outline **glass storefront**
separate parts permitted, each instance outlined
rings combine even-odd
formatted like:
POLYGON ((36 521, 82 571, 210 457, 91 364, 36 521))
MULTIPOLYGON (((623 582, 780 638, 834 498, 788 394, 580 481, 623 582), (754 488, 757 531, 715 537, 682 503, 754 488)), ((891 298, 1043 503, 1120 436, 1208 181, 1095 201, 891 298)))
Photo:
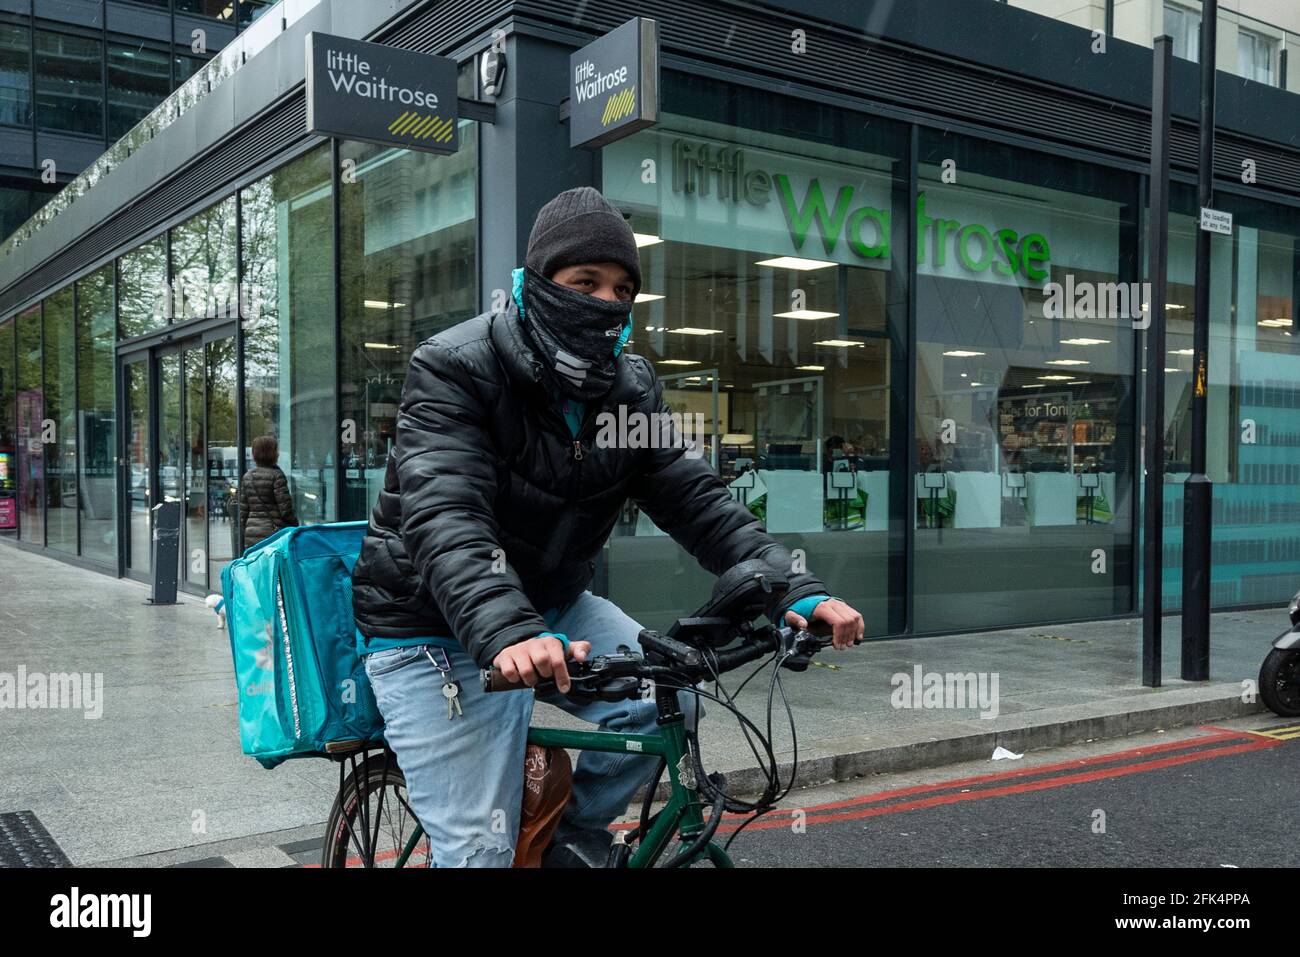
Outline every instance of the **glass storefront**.
POLYGON ((42 423, 45 416, 42 387, 42 348, 41 307, 38 305, 17 316, 16 323, 16 420, 18 517, 20 538, 29 543, 44 544, 44 447, 42 441, 42 423))
POLYGON ((916 364, 916 475, 910 516, 914 524, 914 626, 920 632, 1115 614, 1132 608, 1134 440, 1133 318, 1141 316, 1141 296, 1132 290, 1137 266, 1138 178, 1013 148, 923 130, 917 195, 916 364))
POLYGON ((48 547, 73 554, 77 553, 77 517, 75 351, 75 339, 72 285, 47 298, 44 307, 44 394, 45 416, 41 426, 46 486, 46 543, 48 547))
MULTIPOLYGON (((280 465, 289 480, 296 513, 303 524, 334 520, 339 515, 335 498, 335 475, 337 423, 335 316, 333 269, 333 211, 329 147, 321 147, 242 190, 244 293, 243 297, 244 447, 241 468, 252 468, 251 441, 262 434, 277 438, 280 465)), ((237 377, 232 354, 209 354, 210 380, 220 382, 233 410, 237 377)), ((209 445, 228 448, 231 468, 209 476, 212 483, 237 482, 234 422, 222 422, 222 434, 210 433, 209 445)))
POLYGON ((81 553, 84 557, 115 565, 117 560, 116 432, 115 397, 113 268, 110 263, 77 282, 76 290, 77 336, 77 401, 78 483, 81 553))
MULTIPOLYGON (((1220 192, 1215 205, 1235 214, 1232 237, 1214 236, 1211 245, 1210 339, 1207 360, 1207 473, 1213 484, 1211 603, 1213 607, 1284 602, 1300 587, 1300 508, 1295 489, 1300 483, 1300 332, 1296 284, 1300 269, 1300 210, 1220 192)), ((1172 610, 1181 603, 1183 543, 1183 483, 1190 471, 1193 321, 1195 306, 1195 195, 1190 187, 1175 190, 1171 201, 1166 361, 1163 605, 1172 610)))
POLYGON ((344 141, 339 156, 352 172, 342 183, 340 201, 340 287, 342 299, 340 337, 339 412, 342 425, 343 504, 341 518, 367 519, 382 486, 387 455, 394 441, 398 405, 408 363, 419 342, 478 313, 476 180, 478 159, 475 123, 460 122, 458 153, 445 156, 344 141))
MULTIPOLYGON (((902 629, 902 539, 896 513, 903 465, 899 422, 906 405, 901 367, 907 296, 906 136, 901 127, 843 111, 673 75, 665 99, 674 109, 655 126, 602 150, 603 192, 626 212, 639 239, 644 282, 633 311, 634 333, 628 347, 653 361, 671 407, 685 416, 732 495, 842 598, 863 611, 869 635, 902 629)), ((647 627, 665 627, 709 593, 710 577, 633 502, 606 550, 609 596, 647 627)))
POLYGON ((10 536, 15 534, 17 526, 17 474, 15 408, 15 321, 0 322, 0 536, 10 536))
POLYGON ((160 329, 168 323, 171 307, 171 297, 168 285, 167 240, 164 234, 119 257, 117 261, 118 279, 118 333, 120 338, 129 339, 160 329))
MULTIPOLYGON (((1132 613, 1137 601, 1143 308, 1141 176, 667 70, 659 123, 594 153, 600 189, 628 215, 640 247, 644 280, 628 348, 652 361, 670 403, 734 498, 866 618, 870 636, 972 629, 1132 613)), ((422 340, 479 312, 481 297, 477 124, 462 120, 459 153, 444 156, 347 141, 316 146, 262 177, 213 197, 202 209, 0 323, 0 533, 147 577, 154 504, 181 503, 180 582, 193 593, 218 590, 221 568, 241 551, 237 492, 257 435, 274 435, 300 522, 367 519, 382 483, 409 357, 422 340)), ((1284 601, 1300 576, 1300 311, 1300 209, 1224 194, 1217 203, 1237 217, 1233 238, 1215 238, 1209 368, 1210 472, 1215 485, 1213 602, 1216 607, 1284 601)), ((1192 190, 1177 187, 1171 223, 1166 416, 1165 607, 1177 607, 1181 580, 1181 488, 1189 457, 1194 240, 1192 190)), ((649 627, 664 627, 709 592, 711 577, 633 501, 615 528, 594 586, 649 627)))

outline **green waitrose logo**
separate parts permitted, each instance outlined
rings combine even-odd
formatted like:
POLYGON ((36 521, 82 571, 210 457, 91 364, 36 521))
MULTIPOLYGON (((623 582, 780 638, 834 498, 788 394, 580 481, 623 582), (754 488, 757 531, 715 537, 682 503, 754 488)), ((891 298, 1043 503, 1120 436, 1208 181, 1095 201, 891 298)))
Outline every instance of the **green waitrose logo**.
MULTIPOLYGON (((841 185, 829 199, 818 175, 797 179, 785 173, 746 167, 745 150, 679 139, 673 142, 673 190, 707 197, 715 189, 719 200, 747 203, 758 208, 769 206, 775 194, 795 250, 811 255, 817 250, 804 248, 815 236, 827 256, 834 256, 841 241, 860 259, 889 259, 891 244, 890 211, 857 201, 859 192, 851 185, 841 185)), ((989 272, 1006 277, 1022 276, 1032 283, 1042 283, 1050 274, 1050 244, 1045 236, 1036 232, 1022 234, 1011 228, 992 229, 978 222, 968 223, 928 214, 926 193, 917 196, 916 214, 918 263, 942 270, 951 258, 971 274, 989 272)))

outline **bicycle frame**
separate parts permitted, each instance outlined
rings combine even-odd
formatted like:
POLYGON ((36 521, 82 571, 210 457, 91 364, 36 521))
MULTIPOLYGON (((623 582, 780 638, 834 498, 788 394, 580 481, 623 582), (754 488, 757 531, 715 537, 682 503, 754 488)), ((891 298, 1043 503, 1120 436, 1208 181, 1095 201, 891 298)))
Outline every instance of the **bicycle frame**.
MULTIPOLYGON (((627 868, 645 868, 653 865, 678 831, 688 843, 705 827, 691 764, 685 728, 685 718, 676 701, 676 689, 662 689, 656 686, 656 700, 660 716, 660 733, 643 734, 530 727, 526 741, 539 746, 618 753, 632 753, 665 759, 671 787, 669 799, 627 863, 627 868), (683 781, 683 769, 688 773, 688 780, 683 781)), ((685 864, 706 856, 715 866, 729 868, 735 866, 722 847, 710 841, 685 864)), ((424 833, 418 821, 395 866, 404 867, 424 833)))

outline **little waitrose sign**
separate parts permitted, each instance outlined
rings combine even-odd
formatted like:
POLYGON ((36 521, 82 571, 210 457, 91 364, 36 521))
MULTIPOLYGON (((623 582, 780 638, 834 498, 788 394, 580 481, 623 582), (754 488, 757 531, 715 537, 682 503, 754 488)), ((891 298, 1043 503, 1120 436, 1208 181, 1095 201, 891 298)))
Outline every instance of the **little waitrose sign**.
MULTIPOLYGON (((652 130, 631 141, 606 146, 604 170, 606 190, 612 200, 660 208, 660 232, 666 239, 883 269, 888 268, 896 245, 890 205, 896 187, 889 171, 652 130), (645 180, 645 156, 658 156, 659 182, 645 180)), ((983 190, 934 183, 918 194, 914 216, 918 263, 921 273, 1013 285, 1041 287, 1049 278, 1052 248, 1042 223, 1042 213, 1026 203, 1010 203, 989 197, 983 190)))
MULTIPOLYGON (((823 176, 810 169, 798 169, 794 160, 769 170, 746 168, 745 149, 679 139, 673 142, 673 191, 707 197, 712 190, 719 200, 748 204, 759 209, 778 207, 795 251, 810 258, 834 258, 841 243, 860 260, 889 259, 892 235, 889 209, 872 205, 873 189, 837 180, 833 170, 823 176)), ((916 209, 918 263, 942 271, 951 260, 970 273, 990 272, 1002 277, 1019 277, 1039 285, 1049 276, 1050 245, 1044 235, 930 215, 927 211, 927 194, 920 192, 916 209)))
POLYGON ((312 31, 306 37, 307 65, 307 129, 312 133, 439 153, 454 153, 458 148, 457 120, 458 116, 457 67, 455 60, 312 31))
POLYGON ((569 118, 571 147, 598 147, 652 125, 658 118, 658 38, 656 21, 640 17, 630 20, 572 54, 570 60, 569 118))

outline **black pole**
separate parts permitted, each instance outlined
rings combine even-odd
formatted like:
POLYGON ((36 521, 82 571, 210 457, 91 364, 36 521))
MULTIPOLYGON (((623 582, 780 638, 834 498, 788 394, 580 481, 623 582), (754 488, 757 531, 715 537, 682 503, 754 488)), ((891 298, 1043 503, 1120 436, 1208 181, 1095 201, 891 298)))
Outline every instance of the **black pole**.
POLYGON ((1162 35, 1154 40, 1152 111, 1152 151, 1148 245, 1150 261, 1151 290, 1146 335, 1145 484, 1143 634, 1143 686, 1160 687, 1162 668, 1163 489, 1164 478, 1165 318, 1168 249, 1170 96, 1172 37, 1162 35))
POLYGON ((1105 0, 1104 17, 1105 32, 1107 36, 1114 37, 1115 12, 1115 0, 1105 0))
MULTIPOLYGON (((1182 644, 1182 679, 1202 682, 1209 679, 1209 632, 1210 604, 1212 484, 1206 472, 1208 365, 1207 359, 1209 334, 1211 233, 1198 228, 1196 246, 1195 301, 1193 323, 1193 373, 1191 462, 1190 473, 1184 485, 1182 644)), ((1198 206, 1202 209, 1213 207, 1214 120, 1215 116, 1215 65, 1217 26, 1217 0, 1203 0, 1200 57, 1201 76, 1198 187, 1198 206)))

